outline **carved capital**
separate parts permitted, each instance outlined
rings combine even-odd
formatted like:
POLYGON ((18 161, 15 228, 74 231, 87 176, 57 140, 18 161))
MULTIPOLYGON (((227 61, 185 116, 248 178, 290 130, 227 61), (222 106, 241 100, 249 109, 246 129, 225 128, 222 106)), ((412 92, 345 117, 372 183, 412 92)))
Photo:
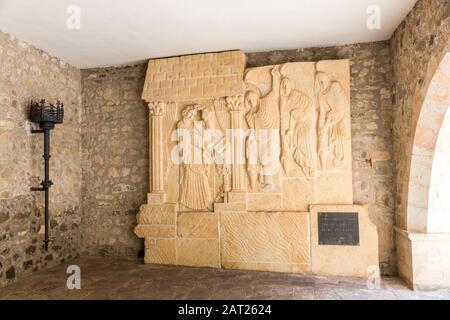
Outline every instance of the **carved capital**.
POLYGON ((162 116, 164 113, 166 105, 165 102, 158 101, 156 102, 150 102, 148 105, 148 107, 150 111, 150 116, 162 116))
POLYGON ((231 111, 244 111, 244 109, 243 96, 239 95, 240 96, 230 96, 226 97, 226 104, 227 108, 231 111))

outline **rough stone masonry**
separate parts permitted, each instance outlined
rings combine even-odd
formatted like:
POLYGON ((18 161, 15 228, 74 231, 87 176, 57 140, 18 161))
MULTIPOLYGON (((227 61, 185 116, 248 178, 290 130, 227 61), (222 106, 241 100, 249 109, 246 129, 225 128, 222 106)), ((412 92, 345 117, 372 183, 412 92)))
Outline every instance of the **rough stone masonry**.
POLYGON ((0 193, 0 286, 15 280, 16 278, 75 257, 78 253, 81 217, 80 205, 81 201, 81 126, 80 71, 56 58, 51 56, 8 35, 0 32, 0 193), (51 159, 50 163, 51 175, 54 185, 51 189, 50 214, 50 235, 54 240, 47 253, 42 246, 43 235, 39 232, 43 223, 43 194, 30 191, 30 187, 38 187, 43 175, 43 135, 34 135, 29 132, 33 126, 28 120, 28 110, 30 99, 36 100, 42 97, 53 103, 58 98, 64 101, 66 114, 65 122, 52 132, 51 159))

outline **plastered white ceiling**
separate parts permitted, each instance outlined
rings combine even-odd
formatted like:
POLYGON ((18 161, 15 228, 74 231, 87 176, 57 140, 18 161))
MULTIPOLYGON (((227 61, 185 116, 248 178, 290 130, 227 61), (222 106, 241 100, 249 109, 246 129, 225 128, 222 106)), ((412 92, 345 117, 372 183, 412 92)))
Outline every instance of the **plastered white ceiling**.
MULTIPOLYGON (((8 33, 54 55, 79 68, 85 68, 132 63, 150 58, 234 49, 239 49, 249 52, 326 46, 383 40, 388 39, 413 6, 417 0, 0 0, 0 30, 8 33), (80 29, 68 29, 67 24, 68 19, 76 17, 76 11, 67 11, 70 5, 76 5, 80 10, 80 29), (367 27, 367 20, 375 16, 374 4, 380 9, 381 29, 371 29, 367 27)), ((70 19, 71 27, 76 26, 70 19)))

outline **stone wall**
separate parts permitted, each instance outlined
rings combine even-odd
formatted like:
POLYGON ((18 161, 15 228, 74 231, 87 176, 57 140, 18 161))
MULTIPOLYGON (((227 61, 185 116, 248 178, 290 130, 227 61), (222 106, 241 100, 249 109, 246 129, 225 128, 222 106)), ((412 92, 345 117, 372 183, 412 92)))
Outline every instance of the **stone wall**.
POLYGON ((412 151, 412 140, 420 109, 424 100, 432 77, 438 66, 446 47, 449 48, 450 5, 448 0, 420 0, 398 28, 390 41, 394 71, 395 97, 393 116, 394 152, 397 171, 396 180, 396 205, 397 219, 396 224, 399 228, 407 229, 406 208, 409 177, 410 156, 412 151))
POLYGON ((131 66, 82 70, 82 95, 84 110, 82 132, 82 170, 83 174, 82 183, 83 214, 82 251, 90 255, 113 256, 136 258, 138 253, 143 247, 143 241, 135 236, 132 231, 136 223, 135 217, 141 204, 145 203, 149 187, 148 178, 149 174, 148 133, 148 109, 146 103, 141 98, 147 63, 131 66))
POLYGON ((42 268, 56 264, 75 257, 78 253, 79 244, 81 172, 81 156, 80 149, 81 141, 80 124, 81 106, 80 71, 56 58, 51 56, 0 31, 0 199, 0 287, 19 277, 42 268), (36 100, 42 97, 53 103, 59 97, 65 104, 65 122, 51 132, 51 146, 50 177, 55 184, 50 190, 50 236, 55 239, 50 245, 49 252, 43 250, 43 234, 38 232, 44 222, 43 213, 43 193, 30 192, 30 187, 38 187, 43 177, 43 134, 31 134, 30 130, 36 126, 27 120, 30 99, 36 100))
POLYGON ((382 274, 396 274, 396 259, 394 233, 394 181, 392 136, 392 99, 391 88, 393 83, 392 78, 392 67, 390 59, 390 50, 388 42, 371 43, 319 48, 252 53, 247 54, 247 67, 251 67, 300 61, 314 61, 330 59, 350 59, 351 89, 352 156, 353 180, 353 190, 354 202, 358 204, 368 204, 370 218, 377 225, 379 236, 379 245, 380 265, 382 274))
POLYGON ((394 133, 393 139, 396 168, 396 219, 399 275, 405 279, 412 287, 428 289, 450 285, 450 256, 449 247, 450 237, 444 231, 446 221, 440 221, 441 226, 437 232, 429 223, 432 212, 429 205, 431 171, 439 171, 433 162, 437 138, 449 103, 448 84, 449 64, 443 61, 444 55, 450 53, 450 3, 446 0, 420 0, 395 32, 390 42, 394 69, 394 92, 395 96, 393 117, 394 133))

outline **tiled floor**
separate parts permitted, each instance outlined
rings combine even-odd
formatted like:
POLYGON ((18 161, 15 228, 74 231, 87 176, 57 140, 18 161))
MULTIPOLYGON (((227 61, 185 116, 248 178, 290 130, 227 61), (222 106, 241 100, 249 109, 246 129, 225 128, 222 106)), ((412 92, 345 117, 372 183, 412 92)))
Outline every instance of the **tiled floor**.
POLYGON ((450 299, 450 291, 416 292, 409 290, 398 278, 382 278, 380 289, 368 289, 364 279, 359 279, 336 277, 323 277, 308 275, 215 269, 146 265, 139 261, 130 261, 96 258, 83 258, 36 273, 6 287, 0 289, 0 299, 450 299), (73 263, 81 268, 81 290, 68 290, 66 286, 67 277, 66 268, 73 263))

